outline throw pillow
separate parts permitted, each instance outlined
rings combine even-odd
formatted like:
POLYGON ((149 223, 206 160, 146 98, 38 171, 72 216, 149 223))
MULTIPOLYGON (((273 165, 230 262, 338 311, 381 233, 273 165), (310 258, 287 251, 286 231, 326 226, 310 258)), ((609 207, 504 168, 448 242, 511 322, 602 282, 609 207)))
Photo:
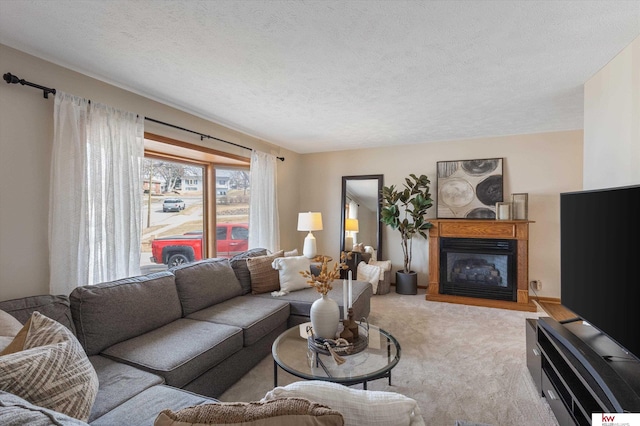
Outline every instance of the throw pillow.
POLYGON ((354 389, 335 383, 320 381, 298 381, 283 387, 277 387, 268 392, 262 400, 271 400, 279 398, 292 397, 303 398, 329 406, 338 411, 342 414, 347 425, 377 426, 398 425, 425 426, 416 401, 398 393, 392 392, 362 390, 354 389))
POLYGON ((53 410, 83 421, 87 421, 98 390, 98 378, 81 345, 68 328, 36 311, 24 327, 27 331, 23 350, 0 357, 0 390, 12 393, 36 405, 53 410))
POLYGON ((277 296, 281 296, 293 291, 309 288, 308 279, 304 277, 299 273, 302 271, 310 271, 310 267, 311 263, 310 259, 304 256, 293 256, 291 257, 286 257, 276 258, 272 263, 272 268, 278 271, 279 277, 280 291, 272 292, 272 295, 277 296))
POLYGON ((0 310, 0 355, 2 355, 2 351, 11 343, 23 326, 16 318, 9 314, 4 311, 0 310))
POLYGON ((362 243, 356 243, 358 244, 354 244, 353 247, 352 251, 354 252, 358 252, 363 253, 364 251, 364 244, 362 243))
POLYGON ((253 294, 268 293, 268 292, 277 291, 280 289, 279 278, 279 274, 277 270, 273 269, 272 264, 276 258, 283 257, 285 251, 281 250, 279 252, 269 255, 247 258, 247 264, 251 278, 251 289, 253 294))
POLYGON ((28 319, 24 326, 21 326, 21 328, 8 345, 0 352, 0 356, 18 352, 23 350, 25 346, 25 343, 30 326, 31 322, 31 319, 28 319))
POLYGON ((285 251, 284 253, 284 257, 288 257, 297 256, 299 255, 297 248, 290 251, 285 251))
POLYGON ((340 413, 325 406, 300 398, 286 398, 257 402, 250 402, 214 403, 185 408, 176 412, 169 410, 163 410, 156 419, 154 426, 222 425, 228 424, 239 425, 282 426, 339 426, 344 425, 344 420, 340 413))
POLYGON ((251 292, 251 278, 247 263, 247 259, 251 257, 263 256, 268 254, 266 249, 262 248, 254 248, 234 256, 230 259, 230 263, 239 282, 243 290, 243 294, 247 294, 251 292))

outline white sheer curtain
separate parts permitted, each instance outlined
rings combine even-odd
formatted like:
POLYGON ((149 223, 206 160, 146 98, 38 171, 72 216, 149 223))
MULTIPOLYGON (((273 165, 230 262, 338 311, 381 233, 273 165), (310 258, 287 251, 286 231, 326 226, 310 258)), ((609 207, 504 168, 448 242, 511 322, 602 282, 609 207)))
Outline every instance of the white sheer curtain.
POLYGON ((265 248, 273 252, 280 250, 279 229, 279 222, 277 205, 276 182, 277 158, 273 155, 253 150, 251 161, 251 184, 249 218, 249 248, 265 248))
POLYGON ((140 170, 144 152, 144 118, 136 115, 58 91, 55 98, 54 117, 54 136, 51 171, 49 230, 50 294, 68 294, 76 287, 140 274, 141 200, 142 183, 140 170))

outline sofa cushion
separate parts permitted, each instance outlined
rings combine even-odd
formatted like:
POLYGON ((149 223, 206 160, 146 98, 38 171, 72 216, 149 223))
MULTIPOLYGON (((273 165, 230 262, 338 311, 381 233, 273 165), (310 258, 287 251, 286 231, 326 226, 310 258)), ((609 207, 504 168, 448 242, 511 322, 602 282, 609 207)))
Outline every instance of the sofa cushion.
POLYGON ((338 411, 303 398, 283 398, 269 401, 253 402, 225 402, 205 404, 195 407, 189 407, 176 412, 169 410, 164 410, 157 416, 154 426, 218 425, 293 426, 344 426, 343 416, 338 411))
POLYGON ((204 308, 224 301, 242 294, 242 288, 230 264, 228 259, 213 258, 181 265, 170 270, 176 276, 175 281, 184 316, 204 308))
POLYGON ((103 416, 91 422, 91 426, 138 425, 153 425, 155 420, 160 412, 165 409, 178 410, 184 408, 214 401, 216 399, 209 398, 176 388, 164 385, 156 385, 144 391, 107 413, 103 416))
POLYGON ((99 355, 88 357, 97 374, 99 383, 99 391, 96 398, 89 417, 89 423, 103 415, 137 395, 150 387, 164 383, 164 379, 159 376, 107 358, 99 355))
POLYGON ((247 294, 251 292, 251 278, 247 263, 247 258, 267 255, 267 250, 263 248, 254 248, 234 256, 230 259, 230 263, 239 282, 243 290, 243 294, 247 294))
POLYGON ((272 291, 276 291, 280 289, 279 282, 279 275, 277 270, 273 269, 272 264, 276 258, 284 256, 284 251, 282 250, 269 255, 247 258, 247 264, 251 277, 251 288, 253 294, 268 293, 272 291))
POLYGON ((12 315, 23 324, 29 319, 35 310, 46 316, 67 327, 75 334, 76 330, 72 318, 69 297, 61 295, 38 295, 9 300, 0 302, 0 309, 12 315))
POLYGON ((93 285, 74 288, 70 296, 72 313, 78 338, 88 355, 95 355, 110 346, 158 328, 180 318, 182 314, 182 309, 176 288, 174 274, 165 271, 152 274, 93 285))
POLYGON ((5 392, 0 390, 0 424, 7 426, 15 425, 44 426, 56 425, 61 426, 87 426, 87 423, 81 421, 56 411, 32 404, 14 394, 5 392))
POLYGON ((102 354, 110 358, 162 376, 169 385, 177 387, 182 387, 242 348, 243 344, 242 328, 183 318, 139 336, 114 345, 104 350, 102 354))
POLYGON ((276 387, 266 394, 263 400, 273 400, 278 398, 291 397, 305 398, 329 406, 338 411, 343 415, 346 424, 352 426, 377 426, 398 425, 425 426, 417 403, 415 400, 395 392, 373 391, 354 389, 335 383, 320 381, 298 381, 283 387, 276 387))
POLYGON ((246 295, 229 300, 191 314, 188 318, 239 327, 243 329, 244 346, 250 346, 259 340, 265 335, 274 330, 280 325, 286 324, 290 313, 289 303, 285 301, 257 298, 251 295, 246 295))
POLYGON ((82 347, 68 328, 41 314, 34 312, 23 328, 27 330, 23 350, 0 357, 0 389, 17 395, 32 403, 54 410, 83 421, 87 421, 98 390, 98 378, 82 347))

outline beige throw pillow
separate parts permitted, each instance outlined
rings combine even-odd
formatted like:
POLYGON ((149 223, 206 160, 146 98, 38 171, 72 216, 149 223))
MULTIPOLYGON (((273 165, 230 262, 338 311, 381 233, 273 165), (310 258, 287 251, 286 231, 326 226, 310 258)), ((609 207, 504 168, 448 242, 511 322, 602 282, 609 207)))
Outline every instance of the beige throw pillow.
POLYGON ((11 343, 23 326, 16 318, 4 311, 0 310, 0 355, 2 355, 2 351, 11 343))
POLYGON ((211 403, 187 408, 174 412, 170 410, 165 410, 160 413, 154 422, 154 426, 182 426, 215 425, 298 426, 344 426, 344 420, 340 413, 325 406, 300 398, 284 398, 270 401, 254 402, 211 403))
POLYGON ((269 293, 267 292, 277 291, 280 289, 279 278, 279 274, 277 270, 273 269, 272 264, 276 258, 283 257, 285 251, 281 250, 270 255, 247 258, 247 266, 249 270, 251 278, 251 284, 252 294, 269 293))
POLYGON ((87 421, 98 391, 98 378, 82 347, 71 331, 61 324, 35 311, 23 328, 26 332, 23 349, 0 357, 0 390, 12 393, 36 405, 56 411, 86 422, 87 421))

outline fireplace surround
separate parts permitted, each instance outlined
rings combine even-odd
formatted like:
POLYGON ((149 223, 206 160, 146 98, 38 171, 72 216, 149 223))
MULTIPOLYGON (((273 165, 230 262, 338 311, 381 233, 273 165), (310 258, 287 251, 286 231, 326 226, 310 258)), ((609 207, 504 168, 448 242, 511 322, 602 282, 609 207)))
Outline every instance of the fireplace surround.
POLYGON ((523 220, 506 221, 489 220, 431 219, 433 226, 429 231, 429 283, 426 300, 510 309, 535 312, 537 308, 533 302, 529 300, 528 287, 528 231, 531 221, 523 220))

